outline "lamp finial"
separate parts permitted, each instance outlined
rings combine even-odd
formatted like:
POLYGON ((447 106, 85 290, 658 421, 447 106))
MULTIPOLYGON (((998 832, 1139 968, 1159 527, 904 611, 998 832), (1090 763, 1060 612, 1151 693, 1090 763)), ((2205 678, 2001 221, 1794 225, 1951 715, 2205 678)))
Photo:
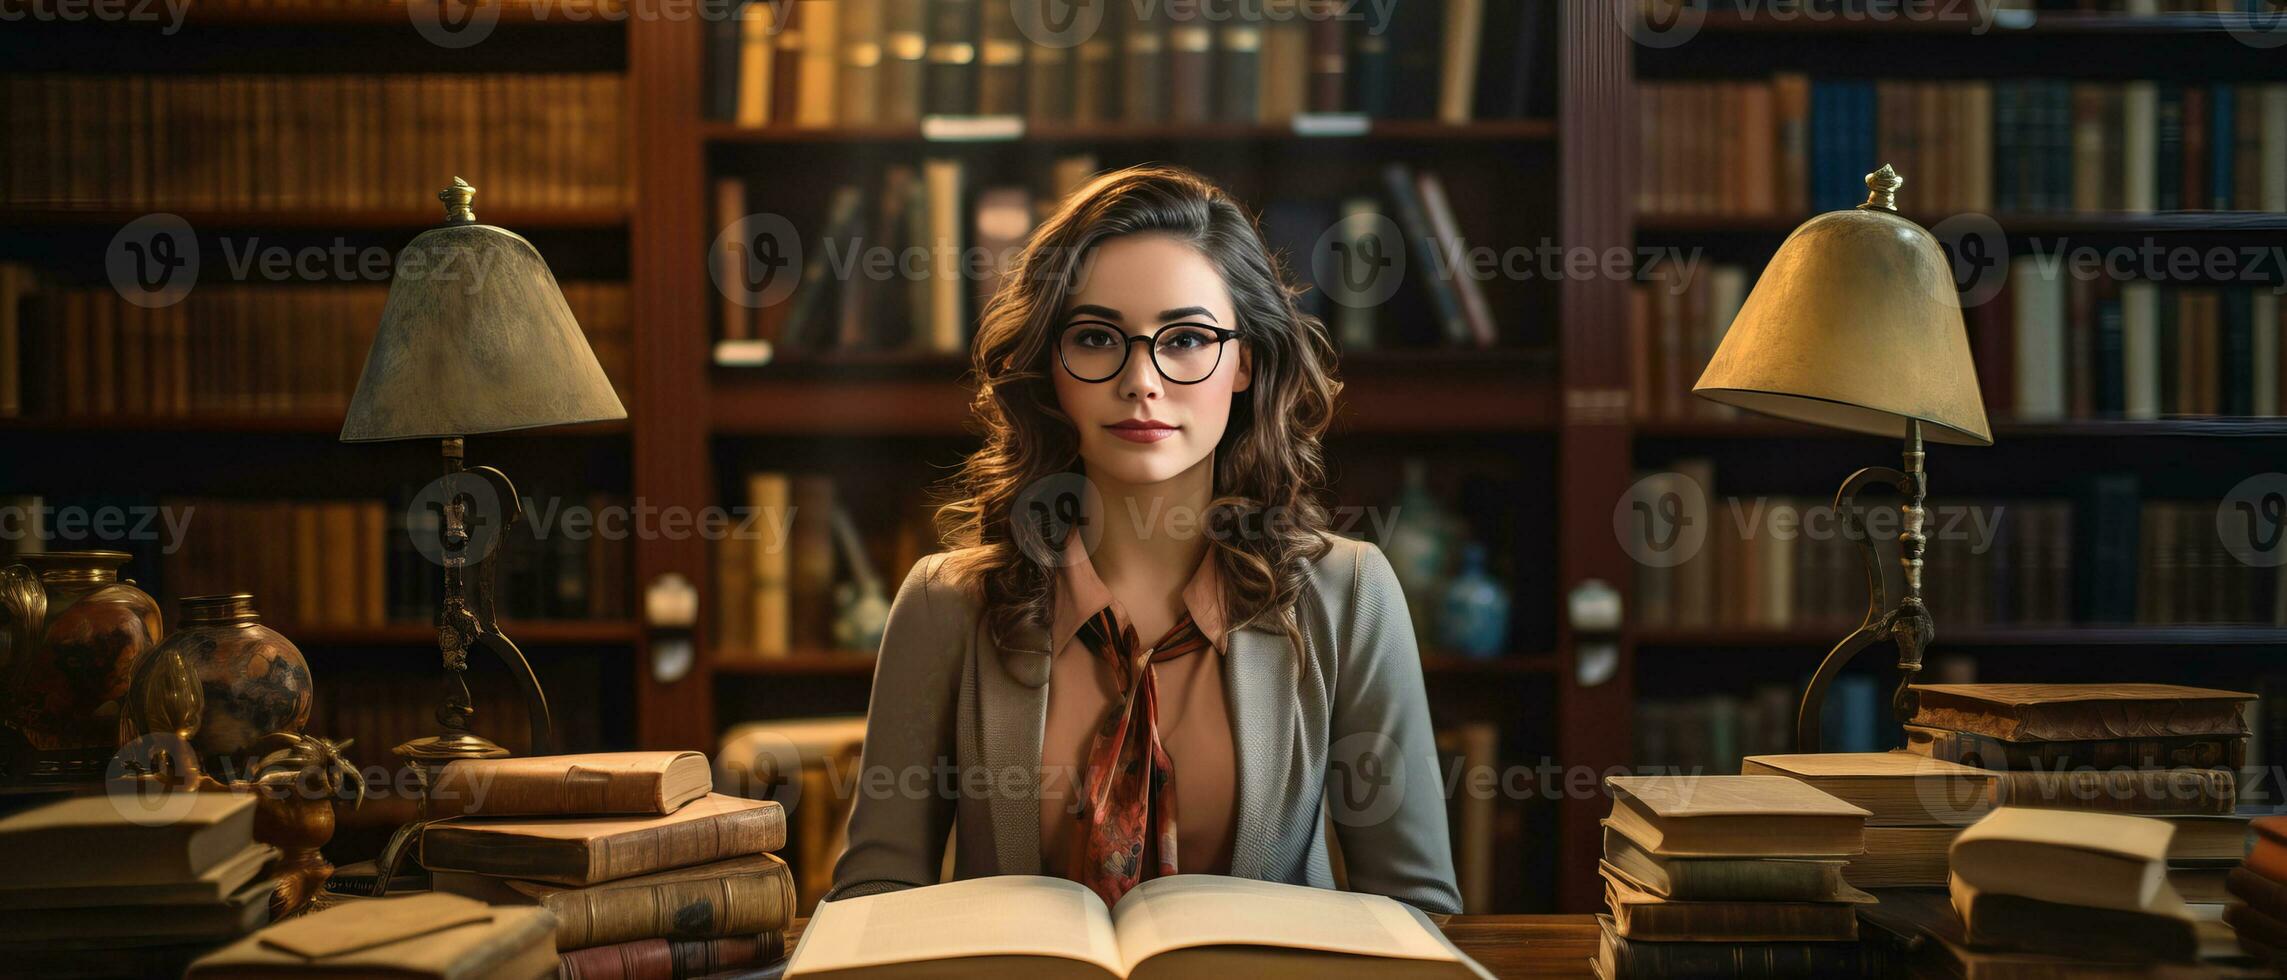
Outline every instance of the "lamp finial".
POLYGON ((454 176, 452 185, 437 194, 438 199, 445 204, 445 222, 449 224, 473 224, 476 220, 470 207, 477 190, 460 177, 454 176))
POLYGON ((1869 190, 1868 199, 1858 207, 1863 210, 1880 210, 1897 214, 1896 192, 1906 182, 1887 162, 1876 171, 1865 176, 1864 181, 1869 190))

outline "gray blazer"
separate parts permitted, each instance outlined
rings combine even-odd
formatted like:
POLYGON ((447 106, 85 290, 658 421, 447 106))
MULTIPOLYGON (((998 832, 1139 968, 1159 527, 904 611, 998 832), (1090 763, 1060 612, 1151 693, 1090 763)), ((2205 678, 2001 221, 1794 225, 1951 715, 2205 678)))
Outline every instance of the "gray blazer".
MULTIPOLYGON (((1350 890, 1387 895, 1433 914, 1460 912, 1439 769, 1418 651, 1401 591, 1387 559, 1371 544, 1328 534, 1332 547, 1314 566, 1296 611, 1306 647, 1298 654, 1280 632, 1250 626, 1230 634, 1224 682, 1237 755, 1233 876, 1334 888, 1324 829, 1334 826, 1350 890)), ((1044 873, 1040 863, 1038 782, 1050 665, 1046 628, 1035 628, 1006 650, 995 646, 980 623, 978 598, 940 574, 945 555, 918 561, 895 596, 873 681, 857 796, 848 824, 848 846, 836 865, 827 901, 938 882, 949 829, 955 834, 954 878, 1044 873)))

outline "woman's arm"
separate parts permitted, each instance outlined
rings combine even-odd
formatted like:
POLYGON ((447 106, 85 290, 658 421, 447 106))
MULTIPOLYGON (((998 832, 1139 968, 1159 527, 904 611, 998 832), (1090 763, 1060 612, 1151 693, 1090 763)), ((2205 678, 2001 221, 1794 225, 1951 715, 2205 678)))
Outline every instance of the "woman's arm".
POLYGON ((955 624, 966 622, 959 599, 946 584, 932 581, 943 557, 930 555, 915 564, 893 601, 877 659, 854 803, 847 827, 848 846, 834 867, 833 885, 821 900, 828 901, 938 883, 956 798, 939 791, 938 767, 955 767, 955 715, 963 636, 955 624))
POLYGON ((1452 860, 1446 809, 1418 650, 1402 592, 1391 565, 1376 546, 1357 546, 1344 651, 1338 671, 1331 719, 1327 785, 1328 806, 1342 850, 1349 890, 1387 895, 1436 915, 1462 911, 1452 860))

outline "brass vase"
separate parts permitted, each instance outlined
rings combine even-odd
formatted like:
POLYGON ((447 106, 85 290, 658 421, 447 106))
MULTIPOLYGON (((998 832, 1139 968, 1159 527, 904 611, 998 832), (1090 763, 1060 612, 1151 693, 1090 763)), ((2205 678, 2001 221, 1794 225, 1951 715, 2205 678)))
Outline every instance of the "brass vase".
POLYGON ((186 735, 203 771, 226 784, 251 779, 262 738, 277 733, 299 733, 308 720, 313 704, 313 685, 307 662, 289 639, 261 623, 251 594, 184 597, 179 628, 136 665, 126 703, 137 708, 124 714, 117 732, 118 744, 126 745, 146 733, 196 730, 186 735), (187 675, 197 688, 195 719, 188 724, 152 717, 142 707, 170 698, 187 675))
POLYGON ((68 551, 20 556, 18 563, 0 569, 0 692, 7 727, 21 738, 6 776, 12 780, 99 779, 115 744, 120 706, 136 662, 159 643, 164 631, 159 605, 117 572, 132 556, 117 551, 68 551))

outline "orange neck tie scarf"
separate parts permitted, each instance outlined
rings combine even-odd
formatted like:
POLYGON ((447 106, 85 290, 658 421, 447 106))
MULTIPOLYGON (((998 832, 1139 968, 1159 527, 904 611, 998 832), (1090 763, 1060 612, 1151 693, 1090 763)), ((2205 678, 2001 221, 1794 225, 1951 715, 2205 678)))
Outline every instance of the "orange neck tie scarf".
POLYGON ((1172 764, 1158 732, 1155 674, 1150 665, 1211 647, 1187 611, 1157 644, 1139 651, 1133 626, 1117 625, 1109 605, 1085 622, 1077 635, 1094 654, 1109 661, 1122 681, 1122 700, 1108 711, 1091 742, 1070 878, 1089 886, 1109 906, 1142 880, 1149 833, 1156 856, 1155 878, 1177 874, 1177 806, 1172 764))

